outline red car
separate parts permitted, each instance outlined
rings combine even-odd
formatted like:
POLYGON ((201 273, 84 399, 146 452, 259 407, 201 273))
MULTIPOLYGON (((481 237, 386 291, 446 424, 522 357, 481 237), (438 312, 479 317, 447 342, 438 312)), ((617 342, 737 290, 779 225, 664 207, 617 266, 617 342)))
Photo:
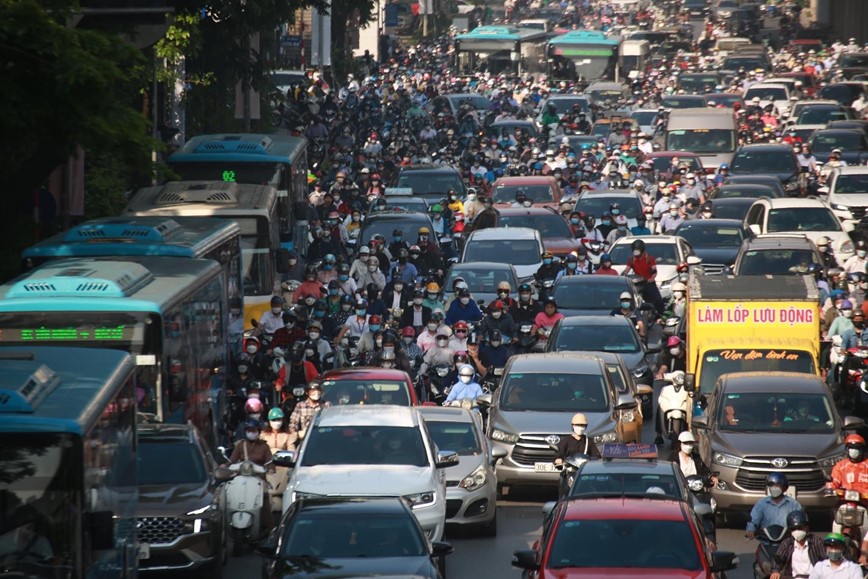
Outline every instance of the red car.
POLYGON ((560 213, 551 207, 534 206, 518 208, 508 207, 500 208, 497 220, 497 227, 526 227, 537 230, 540 234, 545 250, 563 258, 568 254, 578 250, 581 246, 581 241, 575 238, 569 225, 560 213))
POLYGON ((702 524, 688 504, 639 488, 638 495, 607 498, 585 498, 558 502, 544 523, 542 537, 535 549, 514 552, 512 565, 525 570, 524 575, 544 579, 562 579, 584 577, 616 577, 620 579, 656 577, 669 578, 712 579, 737 566, 738 560, 733 552, 712 551, 712 545, 705 535, 702 524))
POLYGON ((533 200, 533 206, 547 206, 557 209, 562 197, 560 186, 554 176, 528 176, 500 177, 494 183, 492 189, 493 202, 497 206, 508 206, 515 202, 516 193, 521 189, 525 192, 528 197, 533 200))
POLYGON ((415 406, 419 404, 410 376, 402 370, 371 367, 350 367, 326 371, 321 377, 323 392, 323 400, 333 405, 360 404, 383 404, 405 406, 415 406))

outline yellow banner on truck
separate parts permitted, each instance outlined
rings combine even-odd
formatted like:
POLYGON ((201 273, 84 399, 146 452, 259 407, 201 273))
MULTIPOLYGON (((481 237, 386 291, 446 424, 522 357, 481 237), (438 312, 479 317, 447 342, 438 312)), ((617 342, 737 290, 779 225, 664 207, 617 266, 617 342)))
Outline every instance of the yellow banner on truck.
POLYGON ((697 396, 708 395, 721 375, 734 372, 785 371, 818 374, 820 341, 820 314, 819 293, 813 278, 806 276, 692 276, 689 284, 686 326, 687 372, 695 375, 697 396))

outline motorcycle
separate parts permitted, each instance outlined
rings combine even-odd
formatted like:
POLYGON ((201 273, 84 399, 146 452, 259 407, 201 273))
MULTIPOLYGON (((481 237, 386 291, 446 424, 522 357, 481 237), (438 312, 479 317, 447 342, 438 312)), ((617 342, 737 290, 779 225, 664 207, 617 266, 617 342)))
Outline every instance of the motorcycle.
POLYGON ((758 545, 755 553, 754 572, 755 579, 766 579, 771 576, 774 560, 774 556, 781 543, 787 536, 788 532, 785 526, 777 525, 762 528, 756 535, 758 540, 758 545))
POLYGON ((516 349, 516 353, 529 353, 533 350, 539 340, 538 336, 531 333, 533 327, 532 323, 520 324, 517 338, 516 349))
MULTIPOLYGON (((561 500, 568 496, 575 481, 575 477, 578 470, 582 466, 591 458, 588 454, 577 453, 564 458, 563 463, 555 467, 560 473, 558 488, 558 500, 561 500)), ((551 445, 556 451, 558 447, 551 445)))
MULTIPOLYGON (((246 544, 252 544, 259 540, 264 531, 260 515, 263 504, 266 468, 244 459, 241 463, 232 464, 227 467, 233 475, 224 488, 226 509, 228 514, 233 544, 233 556, 242 556, 246 544)), ((226 447, 219 447, 221 452, 228 462, 226 447)))
POLYGON ((422 399, 432 401, 441 406, 448 395, 448 389, 451 385, 445 382, 451 370, 450 364, 439 364, 428 370, 427 379, 423 381, 427 383, 423 385, 427 398, 423 397, 422 399))
POLYGON ((847 349, 843 367, 847 370, 841 373, 841 398, 845 407, 854 408, 868 405, 868 386, 866 386, 866 369, 868 369, 868 347, 864 346, 847 349))
POLYGON ((340 367, 354 367, 359 365, 362 360, 362 356, 358 346, 359 336, 347 336, 342 337, 340 344, 337 349, 337 362, 340 367))
POLYGON ((582 239, 582 243, 586 250, 588 258, 595 268, 600 265, 600 259, 603 253, 603 243, 599 241, 594 240, 582 239))
POLYGON ((498 388, 502 379, 504 368, 502 367, 488 367, 483 384, 483 388, 487 389, 492 392, 498 388))
POLYGON ((841 527, 841 533, 848 538, 848 546, 845 556, 852 561, 858 561, 861 554, 862 536, 862 527, 868 502, 868 494, 853 490, 834 488, 829 482, 823 494, 828 497, 835 497, 839 502, 834 514, 834 522, 841 527))
POLYGON ((711 493, 711 489, 713 485, 712 477, 716 477, 719 473, 715 472, 709 477, 703 477, 699 475, 692 475, 687 477, 687 481, 688 487, 694 499, 695 509, 701 520, 707 536, 716 544, 716 528, 715 519, 717 504, 711 493))
POLYGON ((532 351, 537 352, 542 352, 544 351, 549 337, 554 327, 540 327, 537 331, 537 342, 533 345, 532 351))
POLYGON ((555 284, 555 279, 549 278, 534 282, 537 289, 538 296, 537 300, 544 303, 545 299, 552 295, 552 291, 555 284))
POLYGON ((688 429, 687 420, 691 395, 684 386, 685 374, 682 370, 670 373, 665 373, 663 379, 665 383, 658 396, 658 406, 662 415, 664 436, 670 440, 670 445, 673 449, 677 443, 678 435, 688 429))

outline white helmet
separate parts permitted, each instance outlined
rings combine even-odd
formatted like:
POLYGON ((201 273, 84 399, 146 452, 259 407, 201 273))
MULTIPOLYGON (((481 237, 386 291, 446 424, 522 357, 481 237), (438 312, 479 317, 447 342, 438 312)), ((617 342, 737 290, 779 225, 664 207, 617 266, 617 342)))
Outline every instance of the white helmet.
POLYGON ((683 431, 685 432, 680 433, 678 437, 678 441, 682 443, 686 442, 695 443, 696 439, 692 433, 688 431, 683 431))
POLYGON ((676 283, 672 285, 672 290, 673 292, 678 291, 687 292, 687 285, 681 282, 676 283))

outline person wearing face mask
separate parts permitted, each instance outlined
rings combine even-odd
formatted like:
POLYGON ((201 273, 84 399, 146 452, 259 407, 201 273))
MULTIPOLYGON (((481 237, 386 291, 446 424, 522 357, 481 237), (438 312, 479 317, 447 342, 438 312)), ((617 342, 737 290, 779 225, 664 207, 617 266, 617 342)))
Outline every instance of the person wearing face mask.
POLYGON ((459 402, 463 400, 468 400, 475 401, 477 397, 484 393, 482 388, 475 379, 475 372, 473 367, 468 364, 463 364, 458 371, 458 381, 452 386, 446 399, 442 405, 447 406, 454 402, 459 402))
POLYGON ((609 253, 603 253, 600 257, 600 263, 594 272, 595 275, 619 275, 618 271, 612 267, 612 259, 609 253))
POLYGON ((619 215, 613 217, 615 225, 615 227, 608 235, 605 242, 607 247, 611 248, 614 243, 618 240, 629 235, 628 226, 628 221, 625 215, 619 215))
POLYGON ((321 363, 323 369, 328 369, 334 366, 334 352, 332 347, 328 340, 329 337, 324 329, 322 324, 317 320, 313 320, 307 324, 307 336, 308 342, 312 344, 315 348, 317 356, 321 363))
POLYGON ((532 290, 530 284, 524 283, 518 287, 518 294, 519 298, 517 302, 508 312, 517 326, 524 324, 532 324, 537 315, 542 311, 542 304, 532 298, 532 290))
POLYGON ((400 278, 393 278, 393 281, 388 282, 384 290, 382 300, 387 310, 401 309, 402 310, 407 308, 411 302, 412 297, 411 285, 407 283, 400 278))
POLYGON ((325 407, 322 397, 322 386, 318 380, 313 380, 308 384, 306 389, 307 395, 305 399, 298 403, 292 413, 288 422, 287 429, 289 437, 288 444, 291 450, 296 450, 304 438, 316 412, 325 407))
POLYGON ((359 287, 366 287, 372 284, 376 285, 379 290, 385 289, 386 279, 385 275, 381 270, 379 266, 379 260, 375 257, 370 257, 367 262, 366 269, 358 279, 357 283, 359 287))
POLYGON ((658 362, 658 370, 655 376, 655 380, 663 380, 664 374, 679 371, 686 371, 686 352, 683 341, 677 336, 670 336, 667 341, 665 350, 660 355, 658 362))
POLYGON ((508 360, 510 356, 514 355, 514 351, 509 347, 508 343, 502 335, 500 331, 496 329, 488 330, 487 337, 487 341, 480 347, 479 354, 479 359, 481 366, 489 372, 496 368, 503 368, 508 360))
POLYGON ((473 231, 494 227, 498 224, 499 212, 493 207, 493 201, 491 197, 485 196, 480 199, 483 209, 478 213, 473 221, 473 231))
POLYGON ((685 314, 687 286, 681 282, 677 282, 672 285, 672 296, 665 308, 667 312, 671 312, 672 316, 681 318, 685 314))
POLYGON ((448 347, 454 351, 467 351, 467 346, 468 334, 469 328, 467 322, 460 320, 452 326, 453 332, 448 343, 448 347))
POLYGON ((332 254, 327 254, 324 258, 320 267, 317 273, 317 281, 324 287, 328 285, 330 281, 337 279, 338 273, 336 266, 336 257, 332 254))
POLYGON ((660 217, 659 222, 658 233, 667 235, 676 230, 685 220, 681 208, 680 202, 676 201, 672 201, 669 205, 668 212, 660 217))
POLYGON ((496 300, 488 308, 488 314, 478 326, 478 331, 483 335, 489 335, 494 331, 498 331, 503 338, 509 343, 516 334, 515 327, 515 323, 511 316, 508 312, 509 310, 503 302, 496 300))
POLYGON ((271 306, 270 310, 263 313, 258 322, 256 329, 256 334, 272 334, 284 326, 282 318, 284 301, 280 296, 273 296, 270 302, 271 306))
POLYGON ((402 248, 397 255, 397 261, 392 267, 389 274, 389 279, 395 282, 401 281, 403 285, 412 285, 418 277, 419 273, 415 265, 409 262, 409 255, 408 250, 402 248))
POLYGON ((826 559, 826 551, 823 539, 809 531, 808 516, 804 511, 792 511, 786 517, 788 536, 782 541, 775 554, 772 564, 772 572, 769 579, 782 579, 782 577, 807 578, 815 564, 826 559))
POLYGON ((621 316, 630 320, 637 329, 640 337, 644 338, 646 329, 642 317, 634 306, 633 296, 629 292, 625 291, 619 295, 619 306, 610 312, 610 316, 621 316))
POLYGON ((305 338, 305 329, 298 324, 294 310, 285 311, 282 318, 285 325, 274 333, 266 351, 266 355, 272 355, 275 348, 279 348, 286 351, 297 341, 305 338))
POLYGON ((600 458, 601 456, 599 451, 592 439, 586 434, 588 422, 587 417, 582 413, 575 413, 571 420, 571 431, 570 436, 561 436, 557 446, 556 455, 554 461, 554 465, 561 465, 567 457, 577 454, 584 454, 594 458, 600 458))
MULTIPOLYGON (((249 419, 244 425, 244 437, 236 442, 229 460, 229 464, 236 464, 248 460, 260 466, 264 467, 270 472, 275 472, 275 467, 269 464, 272 459, 272 453, 267 442, 260 437, 261 427, 259 420, 249 419)), ((260 516, 261 523, 265 529, 271 529, 274 525, 270 500, 268 496, 267 485, 263 485, 264 496, 260 516)))
POLYGON ((353 296, 356 292, 358 288, 356 281, 351 274, 351 265, 343 263, 338 266, 338 274, 337 281, 341 296, 342 295, 349 296, 353 296))
MULTIPOLYGON (((289 438, 284 426, 284 413, 280 408, 276 407, 270 410, 267 415, 268 421, 261 433, 261 437, 268 445, 272 453, 282 450, 289 450, 288 442, 289 438)), ((285 471, 286 469, 279 469, 285 471)))
POLYGON ((354 314, 353 307, 354 303, 352 295, 342 295, 340 299, 340 307, 339 311, 331 315, 332 321, 339 334, 341 328, 345 325, 347 320, 354 314))
POLYGON ((254 380, 259 380, 264 377, 269 366, 270 365, 263 351, 260 340, 255 336, 251 336, 245 339, 244 346, 244 351, 249 361, 249 372, 254 380))
POLYGON ((672 202, 672 189, 664 182, 660 182, 658 186, 661 195, 654 205, 652 211, 652 215, 654 219, 659 221, 669 210, 672 202))
MULTIPOLYGON (((678 447, 672 451, 669 457, 669 461, 677 464, 682 473, 685 477, 696 475, 700 476, 704 478, 711 477, 711 472, 707 465, 703 462, 698 453, 694 452, 696 440, 693 434, 687 430, 679 434, 678 439, 678 447)), ((716 484, 716 477, 712 477, 713 484, 716 484)))
POLYGON ((655 258, 646 251, 646 244, 641 238, 633 241, 631 245, 632 255, 627 261, 625 270, 622 272, 625 276, 633 274, 640 276, 646 281, 642 290, 643 297, 645 301, 653 304, 657 311, 658 315, 662 315, 664 308, 663 300, 656 282, 657 271, 655 258))
POLYGON ((403 310, 401 314, 400 323, 401 327, 412 327, 416 332, 421 332, 425 326, 429 323, 433 312, 428 306, 424 305, 425 299, 425 292, 420 289, 412 291, 412 300, 404 304, 403 310))
POLYGON ((630 235, 637 236, 650 235, 652 234, 651 230, 647 227, 647 216, 644 212, 637 215, 636 221, 637 225, 631 228, 630 229, 630 235))
POLYGON ((555 263, 553 254, 549 251, 545 251, 542 255, 542 264, 534 275, 534 280, 539 284, 546 280, 555 280, 561 269, 560 263, 555 263))
POLYGON ((360 299, 355 304, 355 314, 348 317, 343 327, 335 338, 333 344, 337 345, 345 335, 350 334, 348 336, 360 338, 369 328, 367 311, 368 307, 368 300, 360 299))
MULTIPOLYGON (((865 440, 860 434, 850 434, 844 439, 846 457, 839 461, 833 468, 831 474, 831 481, 828 485, 829 489, 835 490, 839 489, 856 491, 861 494, 868 493, 868 461, 865 461, 865 440)), ((864 564, 868 550, 868 516, 864 516, 862 526, 862 540, 860 562, 864 564)), ((841 533, 841 526, 833 521, 832 531, 841 533)), ((865 508, 860 506, 859 511, 865 512, 865 508)))
POLYGON ((610 211, 604 211, 599 222, 594 229, 596 234, 595 238, 603 241, 607 239, 609 234, 615 227, 612 221, 612 217, 610 211))
POLYGON ((466 219, 468 223, 472 222, 476 217, 484 208, 483 204, 479 201, 477 191, 475 188, 471 187, 467 189, 467 195, 464 204, 464 211, 466 219))
POLYGON ((389 359, 392 363, 391 367, 401 370, 409 374, 412 368, 408 356, 402 347, 403 344, 397 333, 391 329, 387 329, 382 334, 380 348, 372 364, 374 366, 383 366, 382 362, 389 359))
POLYGON ((404 238, 403 231, 399 228, 392 231, 392 240, 388 247, 389 253, 394 256, 398 256, 402 249, 409 251, 409 243, 404 238))
POLYGON ((304 279, 305 266, 299 261, 297 250, 290 250, 289 255, 289 270, 281 274, 281 281, 295 281, 302 282, 304 279))
POLYGON ((852 317, 854 311, 852 302, 848 299, 843 299, 838 306, 839 315, 832 322, 827 333, 827 339, 832 340, 837 336, 842 336, 847 330, 853 330, 852 317))
POLYGON ((858 579, 864 575, 860 564, 847 560, 844 556, 848 543, 848 538, 839 532, 833 532, 827 534, 823 540, 823 545, 825 549, 825 559, 817 562, 811 569, 808 579, 858 579))
POLYGON ((416 342, 416 330, 410 326, 405 326, 401 331, 401 336, 402 348, 405 353, 410 364, 411 368, 416 368, 421 364, 424 352, 420 346, 416 342))
POLYGON ((679 195, 686 201, 692 198, 700 204, 705 201, 705 189, 697 180, 696 174, 692 173, 688 173, 686 176, 686 182, 679 191, 679 195))
POLYGON ((359 248, 358 255, 352 264, 349 273, 350 277, 356 281, 356 285, 358 286, 358 281, 365 273, 367 271, 368 263, 371 257, 371 249, 367 246, 363 246, 359 248))
POLYGON ((711 200, 707 200, 703 202, 700 208, 699 219, 711 219, 714 217, 713 208, 713 203, 711 200))
POLYGON ((446 325, 454 326, 458 321, 472 322, 477 322, 481 320, 483 315, 477 304, 472 298, 470 292, 467 288, 462 288, 458 290, 457 299, 453 300, 446 313, 445 320, 446 325))
POLYGON ((291 393, 292 389, 300 385, 305 385, 319 377, 319 372, 313 364, 305 359, 303 342, 300 341, 293 344, 290 354, 286 359, 287 363, 281 366, 274 384, 275 392, 282 393, 285 389, 287 393, 291 393))
POLYGON ((488 308, 497 301, 501 302, 505 308, 510 308, 516 305, 516 300, 510 296, 511 287, 508 281, 502 281, 498 283, 496 294, 497 292, 497 297, 492 300, 488 305, 488 308))
POLYGON ((378 315, 369 315, 368 326, 365 332, 360 337, 358 344, 359 352, 364 353, 372 351, 377 347, 381 347, 381 344, 375 344, 375 336, 382 330, 382 318, 378 315))
POLYGON ((292 298, 293 303, 298 303, 304 296, 313 295, 317 299, 327 293, 325 287, 316 278, 318 272, 316 266, 308 266, 305 271, 305 279, 293 293, 292 298))
POLYGON ((786 518, 790 512, 804 510, 798 501, 785 494, 788 487, 788 479, 783 473, 773 472, 768 475, 766 479, 767 496, 759 499, 752 509, 747 523, 745 536, 749 539, 755 538, 758 532, 765 528, 776 525, 786 528, 786 518))
POLYGON ((866 266, 868 266, 868 244, 863 240, 856 241, 855 254, 844 262, 842 270, 843 269, 844 274, 848 274, 857 272, 862 273, 866 273, 866 266))
POLYGON ((861 310, 865 301, 866 293, 866 289, 868 289, 868 276, 863 272, 854 272, 847 276, 848 285, 850 290, 849 298, 854 305, 854 309, 861 310))
POLYGON ((444 327, 437 330, 434 344, 425 351, 422 364, 419 370, 419 374, 425 374, 429 367, 440 365, 452 365, 452 359, 455 352, 448 347, 450 337, 447 328, 444 327))
POLYGON ((441 287, 436 281, 431 281, 425 285, 425 294, 422 306, 429 308, 432 312, 441 312, 445 315, 446 310, 444 300, 441 294, 441 287))

